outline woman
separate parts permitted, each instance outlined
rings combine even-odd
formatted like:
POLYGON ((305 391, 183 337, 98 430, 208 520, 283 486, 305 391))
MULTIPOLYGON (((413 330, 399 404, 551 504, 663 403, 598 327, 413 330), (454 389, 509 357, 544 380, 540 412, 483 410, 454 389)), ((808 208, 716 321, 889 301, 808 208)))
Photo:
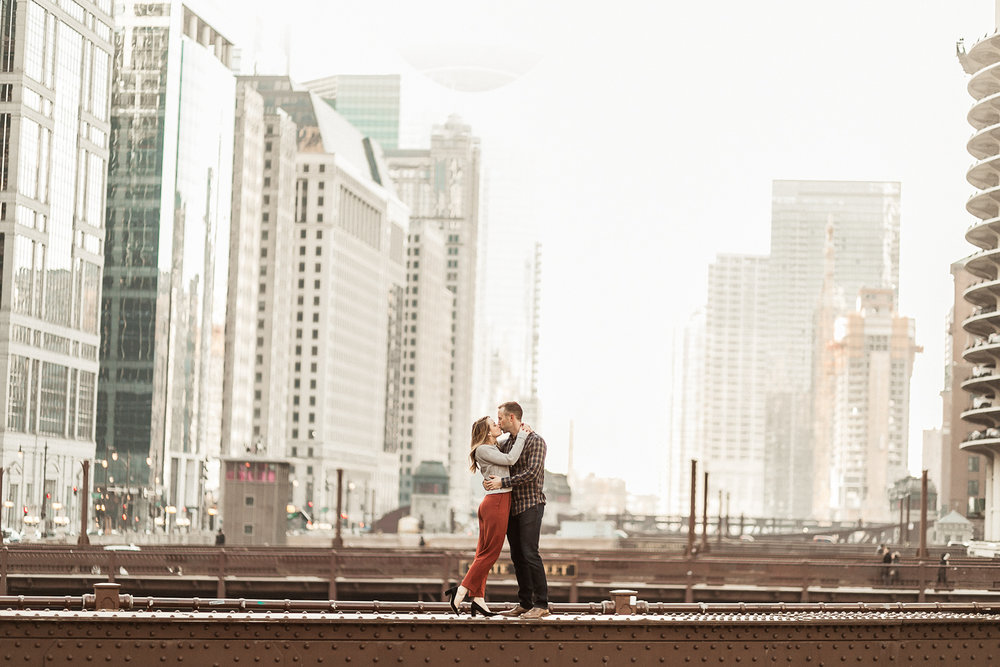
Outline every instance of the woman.
MULTIPOLYGON (((492 616, 484 599, 486 580, 489 572, 499 557, 505 539, 511 503, 510 487, 487 492, 479 507, 479 535, 475 558, 460 586, 447 590, 453 611, 459 614, 459 606, 466 597, 471 597, 472 616, 481 613, 485 616, 492 616)), ((492 418, 486 416, 473 423, 470 456, 471 463, 470 471, 475 472, 478 468, 485 479, 490 476, 509 477, 509 466, 517 461, 523 449, 526 438, 531 429, 523 424, 509 453, 502 453, 497 446, 497 438, 502 431, 492 418)))

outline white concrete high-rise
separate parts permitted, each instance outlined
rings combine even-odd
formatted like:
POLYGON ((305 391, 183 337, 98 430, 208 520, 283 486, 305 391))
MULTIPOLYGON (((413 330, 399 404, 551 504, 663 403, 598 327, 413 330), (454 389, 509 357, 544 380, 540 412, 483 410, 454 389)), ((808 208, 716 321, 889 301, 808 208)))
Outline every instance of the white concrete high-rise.
POLYGON ((407 285, 404 298, 404 337, 401 375, 402 381, 401 418, 399 426, 400 506, 410 505, 414 470, 422 461, 435 461, 445 465, 450 461, 450 421, 452 342, 451 318, 446 316, 452 311, 454 296, 445 283, 447 254, 444 232, 436 222, 426 219, 414 219, 410 225, 407 247, 407 285))
MULTIPOLYGON (((472 390, 475 371, 477 270, 479 239, 480 145, 469 126, 453 115, 443 126, 434 127, 429 149, 387 151, 391 175, 400 197, 410 208, 411 220, 424 220, 439 227, 444 238, 446 252, 445 285, 452 294, 452 305, 445 315, 451 326, 451 365, 449 411, 449 460, 444 462, 450 477, 451 508, 464 514, 473 506, 472 477, 468 473, 468 453, 473 401, 472 390)), ((404 329, 404 337, 413 340, 420 333, 410 325, 409 331, 404 329)), ((403 448, 418 447, 416 443, 404 438, 403 448)), ((413 287, 413 272, 407 277, 407 286, 413 287)), ((413 468, 421 462, 413 460, 413 468)))
MULTIPOLYGON (((292 349, 288 344, 288 333, 292 327, 293 308, 298 305, 299 295, 293 300, 289 297, 296 285, 293 267, 296 180, 297 128, 287 113, 271 105, 264 107, 264 138, 262 168, 260 222, 256 230, 259 237, 259 265, 256 273, 246 277, 257 285, 253 393, 253 428, 250 452, 270 457, 287 456, 286 441, 289 432, 292 349)), ((241 81, 241 85, 252 86, 253 81, 241 81)), ((231 455, 239 455, 240 451, 233 451, 231 455)))
POLYGON ((293 466, 293 503, 322 520, 336 505, 337 468, 343 468, 349 519, 353 525, 369 521, 398 506, 399 467, 395 441, 386 438, 386 412, 393 410, 395 385, 390 379, 389 361, 395 345, 390 339, 398 297, 405 283, 405 240, 408 224, 407 210, 394 193, 379 148, 313 93, 296 89, 286 77, 246 77, 263 98, 266 113, 286 112, 298 128, 294 220, 291 231, 290 291, 274 298, 290 300, 292 315, 286 336, 275 332, 289 347, 289 394, 285 452, 293 466))
POLYGON ((0 343, 4 350, 0 358, 5 414, 0 440, 1 466, 5 469, 3 501, 11 502, 12 508, 0 507, 6 527, 14 516, 35 519, 51 530, 54 520, 78 521, 78 498, 71 490, 80 483, 80 461, 93 458, 95 450, 95 423, 101 305, 101 276, 106 242, 114 250, 119 239, 105 236, 105 204, 110 133, 109 96, 113 53, 111 0, 67 2, 34 0, 3 2, 0 20, 0 266, 0 343), (56 513, 51 503, 61 503, 64 508, 56 513))
POLYGON ((259 261, 264 148, 264 114, 262 97, 244 83, 237 86, 236 105, 232 215, 229 252, 229 270, 225 338, 225 369, 223 378, 221 456, 242 455, 248 451, 253 441, 253 384, 256 348, 256 331, 259 261))
POLYGON ((729 494, 732 505, 747 515, 761 516, 764 508, 766 359, 769 348, 766 286, 769 275, 769 261, 766 256, 744 255, 720 255, 709 267, 704 336, 704 382, 708 389, 704 392, 701 465, 710 476, 710 510, 717 501, 717 490, 729 494))

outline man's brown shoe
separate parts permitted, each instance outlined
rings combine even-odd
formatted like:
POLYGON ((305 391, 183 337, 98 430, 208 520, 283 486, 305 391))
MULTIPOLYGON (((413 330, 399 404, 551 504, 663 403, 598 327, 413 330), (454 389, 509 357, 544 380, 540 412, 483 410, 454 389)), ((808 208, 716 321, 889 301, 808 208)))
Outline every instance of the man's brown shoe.
POLYGON ((517 604, 514 608, 507 610, 499 612, 498 611, 498 615, 506 617, 519 617, 530 611, 517 604))
POLYGON ((523 613, 520 617, 523 619, 538 619, 550 615, 550 612, 548 608, 539 607, 535 607, 523 613))

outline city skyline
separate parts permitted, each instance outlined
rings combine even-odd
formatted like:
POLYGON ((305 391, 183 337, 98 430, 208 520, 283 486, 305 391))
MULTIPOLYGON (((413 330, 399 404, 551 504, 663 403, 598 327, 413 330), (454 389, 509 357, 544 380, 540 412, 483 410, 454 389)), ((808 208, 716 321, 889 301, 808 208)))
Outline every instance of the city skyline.
MULTIPOLYGON (((548 467, 557 472, 569 466, 569 432, 574 428, 576 474, 594 470, 627 480, 633 493, 657 490, 667 473, 662 423, 668 407, 670 333, 698 305, 711 257, 727 252, 758 253, 762 234, 755 204, 760 178, 901 182, 905 208, 901 212, 900 311, 916 317, 916 342, 928 351, 917 362, 908 450, 919 452, 921 431, 940 425, 942 337, 932 335, 945 322, 950 286, 944 268, 969 251, 941 221, 957 219, 959 230, 967 223, 951 162, 964 141, 951 135, 969 101, 954 49, 973 21, 935 6, 915 17, 898 6, 870 8, 863 29, 880 36, 859 49, 826 42, 844 12, 821 15, 779 2, 773 15, 731 5, 704 45, 706 58, 695 67, 685 64, 679 49, 687 37, 668 22, 650 27, 651 19, 682 18, 691 26, 707 25, 698 7, 672 6, 658 10, 630 3, 604 25, 586 9, 571 14, 551 7, 537 13, 528 29, 516 20, 518 7, 483 12, 442 2, 434 24, 393 25, 414 17, 411 9, 394 8, 382 42, 359 49, 369 60, 358 68, 347 56, 308 57, 307 46, 320 43, 303 27, 284 43, 285 67, 297 82, 333 72, 400 71, 403 107, 401 146, 408 151, 431 139, 426 124, 454 118, 483 137, 483 158, 484 222, 484 303, 476 327, 512 322, 538 310, 540 339, 538 397, 547 409, 536 423, 552 442, 548 467), (745 37, 730 31, 740 17, 757 32, 740 75, 720 85, 725 59, 708 52, 712 39, 745 37), (901 122, 891 111, 917 86, 956 92, 962 111, 949 95, 939 95, 901 122), (596 29, 622 47, 598 57, 584 50, 584 34, 596 29), (535 275, 521 259, 536 256, 544 246, 547 271, 538 291, 522 289, 535 275), (824 30, 784 32, 784 41, 769 42, 765 16, 785 26, 811 27, 819 16, 824 30), (739 114, 722 108, 721 90, 740 93, 739 114), (955 29, 946 49, 907 48, 908 43, 945 45, 942 25, 955 29), (560 33, 552 28, 569 15, 576 29, 560 33), (435 70, 428 65, 433 54, 445 66, 435 70), (923 160, 913 160, 917 135, 923 160), (630 457, 608 456, 624 446, 630 457)), ((207 273, 193 286, 204 293, 206 325, 199 327, 188 370, 214 375, 224 331, 213 304, 221 303, 226 262, 216 260, 228 244, 224 207, 230 147, 221 147, 215 163, 178 171, 194 191, 208 183, 208 196, 178 202, 181 217, 204 209, 213 240, 184 259, 203 263, 207 273)), ((184 408, 199 442, 175 477, 163 451, 144 463, 164 472, 163 485, 198 488, 197 458, 217 455, 221 433, 222 390, 212 385, 190 394, 184 408)), ((215 48, 218 62, 253 64, 255 43, 245 50, 237 31, 209 12, 182 65, 215 48), (209 42, 195 47, 207 30, 209 42)), ((201 128, 204 146, 226 134, 194 119, 204 100, 195 95, 182 102, 175 122, 183 127, 201 128)), ((493 365, 496 348, 480 348, 461 379, 472 389, 472 368, 493 365)), ((141 59, 161 46, 147 35, 125 50, 141 59)), ((99 399, 98 429, 124 409, 99 399)), ((360 38, 376 18, 361 11, 351 17, 360 38)), ((228 98, 233 74, 220 71, 215 92, 228 98)), ((298 2, 294 9, 312 9, 321 20, 332 10, 298 2)), ((117 451, 99 430, 99 450, 117 451)), ((225 129, 234 110, 228 108, 216 121, 225 129)), ((175 70, 190 87, 195 72, 175 70)), ((106 285, 105 302, 118 297, 106 285)), ((135 96, 137 108, 151 96, 135 96)), ((109 220, 108 244, 116 240, 109 220)))
POLYGON ((662 422, 670 372, 666 351, 670 329, 686 320, 702 298, 709 263, 719 252, 766 253, 769 244, 770 182, 775 179, 887 180, 901 182, 900 311, 915 319, 917 343, 925 348, 914 364, 909 445, 911 466, 918 466, 922 429, 940 425, 944 326, 951 295, 949 264, 969 252, 960 233, 971 220, 962 205, 972 189, 965 181, 968 97, 965 76, 954 54, 957 39, 972 42, 994 28, 993 3, 929 3, 915 10, 909 2, 847 3, 832 8, 777 1, 763 7, 728 1, 712 5, 624 2, 612 14, 557 2, 539 8, 516 2, 493 8, 444 1, 375 9, 350 4, 351 22, 332 20, 344 7, 321 7, 299 0, 291 11, 312 12, 310 25, 296 24, 289 68, 296 80, 309 80, 337 72, 402 73, 401 145, 456 110, 482 137, 486 172, 506 155, 532 155, 517 179, 524 216, 514 222, 490 220, 491 240, 503 225, 517 234, 535 231, 546 251, 539 384, 543 400, 550 469, 566 468, 570 420, 574 422, 574 467, 628 479, 630 490, 656 492, 666 467, 662 422), (470 45, 499 45, 539 54, 538 62, 513 82, 490 92, 470 94, 444 90, 414 69, 400 53, 407 46, 436 44, 443 50, 470 45), (625 443, 648 464, 632 467, 630 458, 609 456, 605 448, 611 440, 625 443), (650 302, 648 285, 658 285, 663 299, 650 302), (595 36, 610 48, 591 49, 595 36))

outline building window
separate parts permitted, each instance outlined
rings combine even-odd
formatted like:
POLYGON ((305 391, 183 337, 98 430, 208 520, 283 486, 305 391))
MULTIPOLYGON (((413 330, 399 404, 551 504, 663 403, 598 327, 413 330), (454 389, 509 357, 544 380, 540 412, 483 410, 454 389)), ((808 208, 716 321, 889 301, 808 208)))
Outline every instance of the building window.
POLYGON ((250 496, 246 496, 245 499, 245 506, 253 506, 254 504, 254 497, 250 496))
POLYGON ((978 472, 980 468, 979 465, 979 456, 969 456, 968 463, 968 472, 978 472))

